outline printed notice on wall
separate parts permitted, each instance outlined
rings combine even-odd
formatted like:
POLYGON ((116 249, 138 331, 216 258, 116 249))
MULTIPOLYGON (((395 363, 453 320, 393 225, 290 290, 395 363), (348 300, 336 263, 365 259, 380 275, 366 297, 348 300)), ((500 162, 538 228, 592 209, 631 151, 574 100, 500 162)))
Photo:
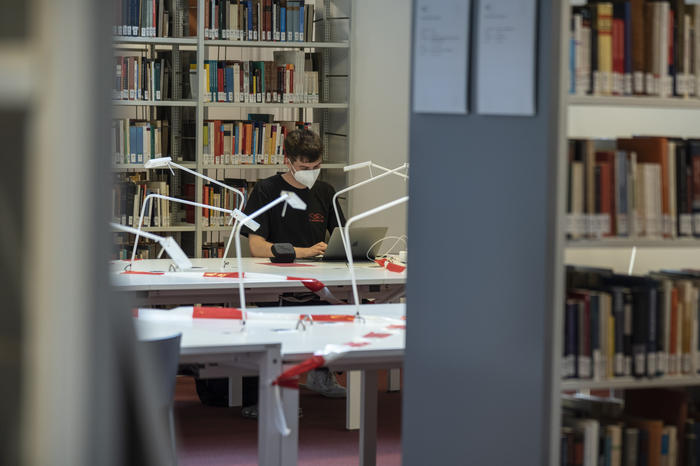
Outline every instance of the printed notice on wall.
POLYGON ((478 26, 476 61, 476 90, 477 110, 478 114, 531 116, 535 114, 536 40, 536 0, 480 0, 477 14, 478 26))
POLYGON ((466 0, 417 0, 415 18, 413 76, 413 111, 417 113, 444 113, 463 114, 467 113, 467 93, 469 20, 470 2, 466 0))

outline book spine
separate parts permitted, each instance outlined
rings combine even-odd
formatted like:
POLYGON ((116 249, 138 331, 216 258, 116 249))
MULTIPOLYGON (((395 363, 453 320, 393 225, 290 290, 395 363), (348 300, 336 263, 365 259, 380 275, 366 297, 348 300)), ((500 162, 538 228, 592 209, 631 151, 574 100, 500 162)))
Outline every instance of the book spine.
POLYGON ((578 304, 574 301, 567 301, 566 305, 565 324, 566 331, 563 364, 562 372, 564 378, 572 378, 576 377, 578 339, 578 304))
POLYGON ((636 377, 644 377, 647 373, 647 353, 649 321, 648 310, 648 304, 646 301, 648 297, 644 290, 635 290, 634 295, 633 335, 633 375, 636 377))

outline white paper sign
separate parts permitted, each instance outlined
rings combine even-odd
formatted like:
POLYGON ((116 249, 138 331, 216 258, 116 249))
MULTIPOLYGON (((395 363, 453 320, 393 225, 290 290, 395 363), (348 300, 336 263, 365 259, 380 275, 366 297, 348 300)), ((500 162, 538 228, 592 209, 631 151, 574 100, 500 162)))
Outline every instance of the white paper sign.
POLYGON ((469 0, 418 0, 416 4, 413 74, 413 111, 417 113, 436 113, 467 114, 467 106, 469 21, 470 4, 469 0))
POLYGON ((535 114, 536 7, 536 0, 483 0, 479 2, 478 17, 478 29, 476 59, 477 110, 478 114, 501 115, 522 115, 527 116, 535 114))

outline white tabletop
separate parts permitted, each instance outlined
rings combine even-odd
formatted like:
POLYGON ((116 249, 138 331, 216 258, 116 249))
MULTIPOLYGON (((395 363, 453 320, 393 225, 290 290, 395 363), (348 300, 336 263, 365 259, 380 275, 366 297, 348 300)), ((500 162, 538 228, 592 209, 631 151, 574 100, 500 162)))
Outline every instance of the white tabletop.
MULTIPOLYGON (((204 272, 221 272, 221 259, 192 259, 193 266, 200 267, 197 271, 177 272, 167 272, 172 261, 168 259, 135 260, 133 271, 140 272, 165 272, 157 275, 145 274, 122 274, 123 268, 129 261, 112 261, 110 265, 112 283, 120 289, 134 291, 226 289, 238 284, 238 278, 204 277, 204 272)), ((351 282, 346 262, 300 261, 290 265, 280 266, 272 264, 267 259, 257 258, 243 258, 243 266, 246 288, 299 288, 299 282, 286 279, 289 277, 314 278, 327 286, 348 286, 351 282)), ((397 273, 389 271, 371 262, 355 263, 355 272, 358 285, 403 285, 406 281, 406 272, 397 273)), ((224 272, 238 272, 235 259, 231 259, 224 272)))
MULTIPOLYGON (((403 355, 405 340, 405 331, 397 328, 404 324, 405 304, 360 305, 360 311, 365 321, 324 323, 319 321, 302 329, 295 329, 299 314, 325 315, 355 315, 356 307, 352 305, 285 307, 279 308, 268 308, 260 318, 250 317, 243 331, 241 321, 228 319, 190 319, 179 317, 178 313, 184 315, 193 308, 178 308, 174 311, 164 311, 150 317, 143 315, 134 320, 139 338, 155 338, 182 332, 181 355, 194 357, 229 351, 239 351, 243 348, 275 344, 281 344, 281 354, 287 362, 302 360, 323 349, 328 345, 343 345, 350 342, 371 342, 365 346, 349 350, 337 361, 345 363, 373 360, 400 359, 403 355), (383 338, 364 338, 372 332, 390 335, 383 338), (393 325, 392 330, 386 330, 393 325)), ((252 312, 260 309, 248 309, 252 312)))

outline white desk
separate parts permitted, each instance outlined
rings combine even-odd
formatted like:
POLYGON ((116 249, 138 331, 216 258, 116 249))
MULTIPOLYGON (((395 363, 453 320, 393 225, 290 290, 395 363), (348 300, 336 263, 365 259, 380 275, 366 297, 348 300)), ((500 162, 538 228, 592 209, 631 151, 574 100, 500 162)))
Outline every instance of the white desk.
MULTIPOLYGON (((182 305, 200 303, 221 303, 231 306, 239 306, 237 278, 204 277, 203 272, 220 272, 221 259, 192 259, 192 264, 202 269, 186 272, 168 272, 172 261, 168 259, 135 260, 133 272, 166 272, 161 275, 137 274, 121 274, 128 261, 113 261, 110 266, 112 282, 119 290, 133 293, 140 305, 168 304, 173 305, 182 305)), ((254 258, 243 258, 247 302, 276 301, 281 293, 290 292, 308 291, 301 282, 285 279, 289 277, 313 278, 321 282, 339 299, 351 299, 350 273, 345 262, 300 261, 289 266, 270 265, 268 259, 254 258)), ((363 298, 374 298, 383 301, 395 301, 405 293, 406 272, 398 273, 388 271, 371 262, 356 263, 356 276, 360 294, 363 298)), ((234 259, 224 272, 238 272, 234 259)))
MULTIPOLYGON (((403 322, 406 307, 402 304, 365 305, 360 308, 365 322, 335 323, 315 323, 304 330, 295 329, 299 314, 335 314, 354 315, 355 306, 316 306, 277 308, 264 320, 249 319, 245 331, 241 331, 241 321, 224 319, 186 319, 170 318, 153 320, 145 317, 136 320, 139 333, 145 332, 182 333, 181 348, 181 362, 228 365, 235 367, 257 368, 261 373, 259 414, 261 423, 259 427, 260 444, 272 449, 270 453, 259 451, 259 464, 296 464, 298 439, 298 390, 283 389, 284 408, 288 425, 292 432, 289 437, 283 439, 274 430, 270 415, 271 391, 268 382, 281 372, 278 362, 294 363, 304 360, 329 344, 338 345, 353 341, 368 340, 363 337, 371 332, 385 332, 389 325, 403 322), (257 351, 257 356, 246 355, 250 351, 257 351)), ((362 370, 362 400, 360 430, 360 463, 364 465, 375 464, 376 457, 377 369, 401 367, 404 351, 404 331, 398 330, 383 338, 371 339, 371 345, 351 349, 327 365, 334 370, 362 370)))
MULTIPOLYGON (((180 356, 180 364, 203 362, 254 371, 260 375, 261 380, 273 379, 281 374, 282 362, 279 343, 247 343, 231 340, 241 340, 230 336, 227 330, 212 331, 205 328, 190 327, 168 323, 136 320, 136 329, 139 339, 153 339, 178 333, 182 333, 180 356)), ((284 460, 289 456, 290 442, 281 435, 275 425, 274 418, 274 393, 270 384, 259 384, 258 464, 263 465, 294 465, 297 461, 291 462, 284 460)), ((297 446, 292 446, 294 454, 297 446)))

